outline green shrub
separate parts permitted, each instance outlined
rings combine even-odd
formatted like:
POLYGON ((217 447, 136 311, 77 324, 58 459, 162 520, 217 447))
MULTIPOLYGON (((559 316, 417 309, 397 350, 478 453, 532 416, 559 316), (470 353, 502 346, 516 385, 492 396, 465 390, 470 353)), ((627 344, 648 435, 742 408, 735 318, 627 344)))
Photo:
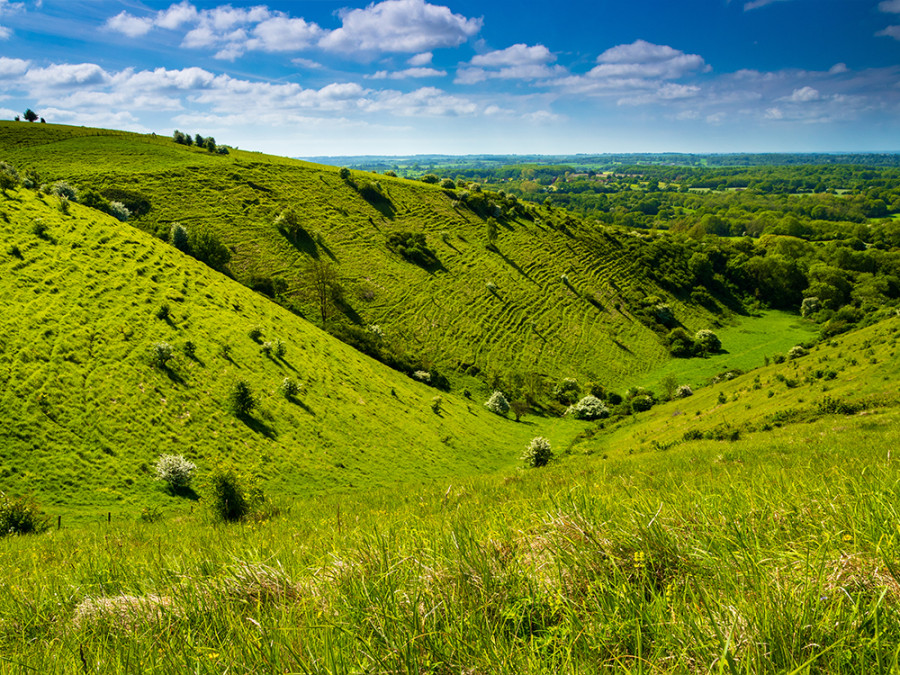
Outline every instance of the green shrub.
POLYGON ((171 245, 182 252, 189 253, 190 251, 189 237, 186 229, 181 223, 173 223, 170 230, 169 239, 171 245))
POLYGON ((5 162, 0 161, 0 191, 4 192, 19 185, 20 179, 18 171, 10 165, 5 162))
POLYGON ((185 355, 190 359, 194 359, 196 355, 196 345, 190 340, 186 340, 182 346, 182 350, 185 355))
POLYGON ((443 399, 441 396, 436 396, 432 398, 431 404, 431 408, 434 413, 438 414, 442 411, 443 399))
POLYGON ((286 352, 286 344, 279 339, 274 340, 274 347, 273 352, 275 357, 281 359, 285 358, 286 352))
POLYGON ((351 173, 349 168, 345 167, 341 167, 339 171, 339 177, 343 180, 349 180, 351 173))
POLYGON ((694 341, 697 349, 700 353, 707 354, 715 353, 721 351, 721 342, 717 335, 712 331, 708 329, 701 329, 695 334, 694 341))
POLYGON ((671 355, 680 358, 687 358, 693 355, 695 351, 695 342, 683 328, 678 327, 671 330, 664 339, 664 343, 671 355))
POLYGON ((170 308, 168 304, 164 303, 157 310, 155 317, 161 320, 168 321, 171 316, 170 312, 170 308))
POLYGON ((579 400, 576 404, 570 407, 567 412, 571 414, 575 419, 584 420, 593 420, 605 418, 609 416, 609 411, 605 404, 598 398, 592 395, 588 395, 579 400))
POLYGON ((456 185, 454 181, 450 178, 446 178, 440 181, 440 187, 446 189, 456 189, 456 185))
POLYGON ((36 219, 32 224, 31 229, 32 234, 42 239, 47 239, 48 227, 44 221, 40 219, 36 219))
POLYGON ((260 345, 260 349, 261 353, 267 357, 271 358, 274 350, 274 343, 270 341, 266 341, 260 345))
POLYGON ((248 331, 248 335, 250 339, 256 342, 260 340, 262 336, 262 328, 259 326, 254 326, 248 331))
POLYGON ((581 391, 579 384, 574 378, 564 378, 555 385, 553 392, 553 398, 563 405, 570 405, 577 401, 581 391))
POLYGON ((173 355, 173 350, 170 344, 163 342, 152 343, 150 347, 150 359, 151 363, 154 367, 163 368, 167 367, 169 361, 173 355))
POLYGON ((651 409, 655 402, 651 396, 643 394, 632 397, 630 401, 632 412, 643 412, 651 409))
POLYGON ((64 198, 72 202, 78 202, 78 193, 75 188, 65 181, 58 181, 50 187, 50 193, 56 195, 57 197, 64 198))
POLYGON ((507 414, 510 408, 509 402, 502 392, 498 391, 494 391, 484 405, 487 409, 496 414, 504 416, 507 414))
POLYGON ((528 466, 533 468, 545 466, 554 456, 549 440, 543 437, 534 437, 521 456, 522 461, 528 466))
POLYGON ((232 467, 216 466, 207 478, 203 491, 204 500, 215 518, 227 522, 239 521, 246 517, 264 501, 264 496, 253 478, 242 474, 232 467))
POLYGON ((235 384, 229 394, 228 401, 230 410, 237 416, 242 417, 250 414, 257 404, 256 399, 249 385, 244 380, 239 380, 235 384))
POLYGON ((38 533, 46 530, 49 524, 47 518, 31 497, 10 498, 0 491, 0 537, 12 534, 23 534, 38 533))
POLYGON ((280 386, 279 387, 279 391, 286 399, 291 400, 299 393, 300 388, 298 383, 290 377, 285 377, 280 386))
POLYGON ((803 347, 797 344, 788 351, 788 359, 796 359, 807 355, 808 351, 803 347))
POLYGON ((436 267, 440 264, 435 254, 427 245, 425 235, 421 233, 416 233, 408 232, 396 232, 389 235, 387 242, 387 248, 391 251, 400 255, 405 259, 426 269, 436 267))
POLYGON ((190 485, 196 466, 195 464, 185 459, 183 455, 176 455, 166 454, 159 457, 154 466, 157 480, 165 482, 172 491, 176 491, 186 488, 190 485))
POLYGON ((676 390, 674 396, 676 398, 684 398, 692 396, 693 394, 692 388, 689 385, 685 384, 679 386, 676 390))

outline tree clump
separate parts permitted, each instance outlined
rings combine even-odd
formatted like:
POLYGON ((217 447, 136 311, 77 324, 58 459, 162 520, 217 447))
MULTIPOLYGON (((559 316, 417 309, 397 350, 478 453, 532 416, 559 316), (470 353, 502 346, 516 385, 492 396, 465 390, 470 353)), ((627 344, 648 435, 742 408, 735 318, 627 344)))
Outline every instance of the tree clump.
POLYGON ((158 458, 154 466, 157 480, 165 482, 171 491, 177 491, 185 489, 189 486, 197 466, 180 455, 164 454, 158 458))
POLYGON ((598 398, 589 394, 581 399, 567 410, 567 413, 572 415, 575 419, 584 420, 593 420, 605 418, 609 416, 609 410, 605 404, 598 398))
POLYGON ((536 468, 547 465, 554 455, 549 440, 543 437, 535 437, 526 448, 521 457, 522 461, 529 467, 536 468))
POLYGON ((483 404, 487 409, 496 414, 503 416, 507 414, 510 409, 510 405, 507 399, 501 391, 494 391, 487 401, 483 404))

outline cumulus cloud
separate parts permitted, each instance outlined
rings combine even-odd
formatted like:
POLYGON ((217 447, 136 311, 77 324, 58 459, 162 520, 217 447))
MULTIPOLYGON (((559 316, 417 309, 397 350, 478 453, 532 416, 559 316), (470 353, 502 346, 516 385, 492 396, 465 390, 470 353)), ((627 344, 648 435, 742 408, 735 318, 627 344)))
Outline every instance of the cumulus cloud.
MULTIPOLYGON (((0 0, 0 17, 1 19, 4 15, 24 10, 24 3, 20 2, 10 2, 7 0, 0 0)), ((0 25, 0 40, 6 40, 12 36, 12 30, 6 26, 0 25)))
POLYGON ((397 52, 423 52, 443 47, 457 47, 478 32, 482 25, 482 18, 469 18, 453 13, 448 7, 429 4, 423 0, 385 0, 362 9, 345 10, 341 14, 342 26, 326 34, 319 42, 320 46, 331 51, 358 53, 397 52))
POLYGON ((876 33, 876 36, 882 36, 891 37, 897 40, 900 40, 900 25, 892 25, 876 33))
POLYGON ((900 13, 900 0, 884 0, 879 3, 878 7, 881 12, 888 13, 900 13))
POLYGON ((152 19, 145 17, 135 17, 123 11, 117 15, 107 20, 106 27, 112 30, 123 34, 128 37, 139 37, 148 33, 153 27, 154 23, 152 19))
POLYGON ((0 57, 0 79, 17 76, 21 75, 26 72, 30 64, 30 61, 14 58, 0 57))
POLYGON ((475 56, 469 63, 459 68, 455 80, 456 84, 473 84, 490 79, 507 79, 530 80, 549 79, 563 76, 567 72, 562 66, 550 66, 557 58, 543 45, 529 46, 519 43, 505 49, 493 51, 475 56))
POLYGON ((556 58, 545 45, 528 46, 522 43, 518 43, 502 50, 498 50, 475 56, 471 61, 472 66, 492 67, 509 66, 536 65, 554 62, 556 58))
POLYGON ((850 71, 845 63, 841 62, 835 64, 829 69, 828 73, 832 75, 842 74, 850 71))
POLYGON ((596 78, 676 79, 693 72, 704 72, 711 69, 701 56, 684 52, 665 45, 658 45, 642 40, 638 40, 633 43, 614 47, 607 50, 600 55, 597 60, 599 64, 590 71, 589 75, 596 78))
POLYGON ((416 67, 393 72, 384 70, 377 72, 367 77, 371 79, 392 79, 397 80, 415 78, 442 77, 447 75, 446 71, 432 68, 416 67))
POLYGON ((313 23, 309 23, 299 18, 290 18, 283 16, 276 16, 268 19, 256 25, 252 32, 253 38, 247 42, 247 49, 257 49, 268 52, 297 51, 308 48, 323 32, 319 26, 313 23))
POLYGON ((429 51, 417 54, 411 57, 407 60, 407 64, 414 67, 428 66, 432 61, 433 57, 433 53, 429 51))
POLYGON ((25 74, 25 79, 28 83, 44 87, 63 87, 93 85, 103 84, 109 81, 109 74, 96 64, 84 63, 80 64, 55 64, 42 68, 30 68, 25 74))

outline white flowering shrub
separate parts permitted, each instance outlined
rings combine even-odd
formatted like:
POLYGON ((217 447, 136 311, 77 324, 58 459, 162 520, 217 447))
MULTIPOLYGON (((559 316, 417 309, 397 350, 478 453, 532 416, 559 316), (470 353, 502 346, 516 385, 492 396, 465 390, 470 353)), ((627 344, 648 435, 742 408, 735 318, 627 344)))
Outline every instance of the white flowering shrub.
POLYGON ((123 222, 127 221, 130 218, 131 214, 130 210, 122 203, 117 201, 111 201, 108 208, 110 215, 123 222))
POLYGON ((383 331, 380 326, 376 324, 368 325, 368 331, 372 334, 379 339, 384 339, 385 335, 383 331))
POLYGON ((577 403, 568 408, 567 413, 572 415, 575 419, 584 420, 594 420, 609 417, 609 411, 605 404, 598 398, 592 395, 588 395, 579 400, 577 403))
POLYGON ((685 384, 679 386, 676 390, 674 394, 674 398, 686 398, 692 396, 693 394, 692 388, 689 385, 685 384))
POLYGON ((694 338, 695 344, 699 351, 709 354, 719 352, 721 349, 721 342, 717 335, 712 331, 708 329, 701 329, 696 334, 694 338))
POLYGON ((788 359, 794 359, 799 358, 807 355, 807 350, 803 347, 798 345, 791 348, 788 353, 788 359))
POLYGON ((431 380, 431 374, 427 371, 418 370, 413 373, 412 377, 417 380, 424 383, 429 383, 431 380))
POLYGON ((501 391, 494 391, 484 405, 487 409, 499 415, 506 415, 510 409, 510 404, 501 391))
POLYGON ((549 440, 543 437, 534 437, 521 456, 522 461, 529 467, 541 467, 546 465, 553 457, 553 452, 549 440))
POLYGON ((159 457, 154 466, 157 479, 167 483, 170 488, 174 490, 181 489, 188 487, 193 477, 194 472, 196 468, 195 464, 187 460, 181 455, 171 455, 167 454, 159 457))
POLYGON ((65 181, 58 181, 52 185, 50 189, 51 193, 61 198, 65 198, 70 201, 77 202, 78 198, 77 190, 75 188, 65 181))

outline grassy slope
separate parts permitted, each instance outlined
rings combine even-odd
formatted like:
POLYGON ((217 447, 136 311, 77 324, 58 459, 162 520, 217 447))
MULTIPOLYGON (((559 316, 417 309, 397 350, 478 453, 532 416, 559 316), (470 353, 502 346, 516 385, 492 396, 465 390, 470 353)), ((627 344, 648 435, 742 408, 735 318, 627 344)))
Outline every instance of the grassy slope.
POLYGON ((98 505, 133 511, 140 505, 165 503, 147 466, 162 452, 184 453, 206 468, 222 457, 259 473, 272 490, 285 494, 312 494, 427 480, 439 476, 476 474, 512 464, 534 430, 496 417, 476 403, 448 394, 440 416, 429 408, 435 391, 372 361, 290 313, 143 232, 90 209, 73 204, 69 217, 59 212, 56 199, 22 189, 0 199, 0 295, 3 299, 0 333, 0 488, 17 494, 32 491, 55 510, 97 512, 98 505), (245 379, 260 398, 260 409, 245 423, 227 411, 226 398, 237 379, 245 379), (159 341, 171 342, 177 353, 169 373, 149 366, 149 345, 159 341), (266 358, 247 333, 258 324, 265 340, 281 339, 288 346, 284 360, 266 358), (303 387, 297 403, 287 402, 276 391, 285 376, 296 378, 303 387), (187 339, 196 344, 196 358, 190 359, 179 350, 187 339), (170 306, 171 319, 165 322, 155 315, 162 304, 170 306), (46 239, 31 231, 36 220, 48 226, 46 239))
MULTIPOLYGON (((659 406, 648 412, 615 424, 612 429, 597 431, 596 437, 578 444, 577 450, 594 453, 651 451, 656 443, 663 445, 681 442, 686 432, 734 429, 764 440, 767 426, 771 427, 783 421, 818 418, 817 406, 827 398, 840 402, 869 406, 873 409, 895 406, 900 402, 896 385, 900 378, 900 361, 896 356, 900 327, 900 317, 893 317, 877 324, 816 346, 808 355, 780 364, 772 363, 734 378, 696 391, 694 396, 659 406), (835 374, 834 379, 826 379, 828 370, 835 374)), ((832 431, 842 431, 839 424, 832 431)))
MULTIPOLYGON (((17 166, 36 166, 45 178, 67 178, 83 186, 132 188, 148 196, 154 207, 138 224, 151 230, 166 231, 172 222, 212 224, 235 251, 232 267, 238 277, 279 275, 287 279, 294 294, 301 290, 298 275, 311 254, 337 261, 351 304, 363 323, 380 325, 389 339, 428 362, 451 368, 475 363, 484 372, 530 372, 601 380, 612 388, 630 385, 633 375, 651 370, 667 358, 655 335, 631 317, 623 293, 663 295, 690 331, 709 326, 713 320, 704 310, 684 304, 645 282, 629 260, 621 257, 616 241, 580 224, 569 237, 546 225, 550 214, 541 210, 536 221, 518 220, 500 229, 499 254, 487 251, 485 222, 433 186, 378 175, 391 204, 377 210, 337 176, 338 169, 240 151, 224 157, 177 145, 166 139, 129 134, 87 135, 91 131, 64 127, 0 123, 0 156, 17 166), (431 274, 388 252, 384 242, 391 231, 423 231, 445 269, 431 274), (275 216, 288 206, 296 208, 308 232, 320 235, 324 245, 295 249, 272 225, 275 216), (497 285, 497 296, 488 293, 487 282, 497 285), (589 303, 586 293, 594 296, 600 305, 589 303), (560 281, 566 273, 570 286, 560 281)), ((354 181, 375 180, 370 174, 354 173, 354 181)))
POLYGON ((850 673, 893 672, 900 647, 900 570, 897 566, 898 430, 896 341, 900 334, 900 319, 892 319, 793 362, 760 370, 761 389, 748 387, 755 373, 650 412, 610 449, 609 456, 572 454, 540 471, 504 471, 502 476, 447 482, 397 495, 377 491, 362 498, 326 498, 269 521, 217 528, 195 517, 151 525, 136 523, 0 540, 0 565, 12 573, 0 586, 0 657, 50 673, 83 671, 82 658, 102 672, 260 672, 615 672, 850 673), (691 441, 663 451, 638 452, 641 434, 665 435, 668 423, 712 424, 723 411, 740 419, 811 403, 825 393, 849 402, 888 394, 861 415, 829 415, 728 441, 691 441), (839 372, 824 393, 819 382, 768 396, 768 379, 818 367, 821 358, 839 372), (714 411, 718 389, 741 398, 714 411), (143 599, 116 613, 122 594, 143 599), (159 614, 153 596, 169 599, 159 614))

